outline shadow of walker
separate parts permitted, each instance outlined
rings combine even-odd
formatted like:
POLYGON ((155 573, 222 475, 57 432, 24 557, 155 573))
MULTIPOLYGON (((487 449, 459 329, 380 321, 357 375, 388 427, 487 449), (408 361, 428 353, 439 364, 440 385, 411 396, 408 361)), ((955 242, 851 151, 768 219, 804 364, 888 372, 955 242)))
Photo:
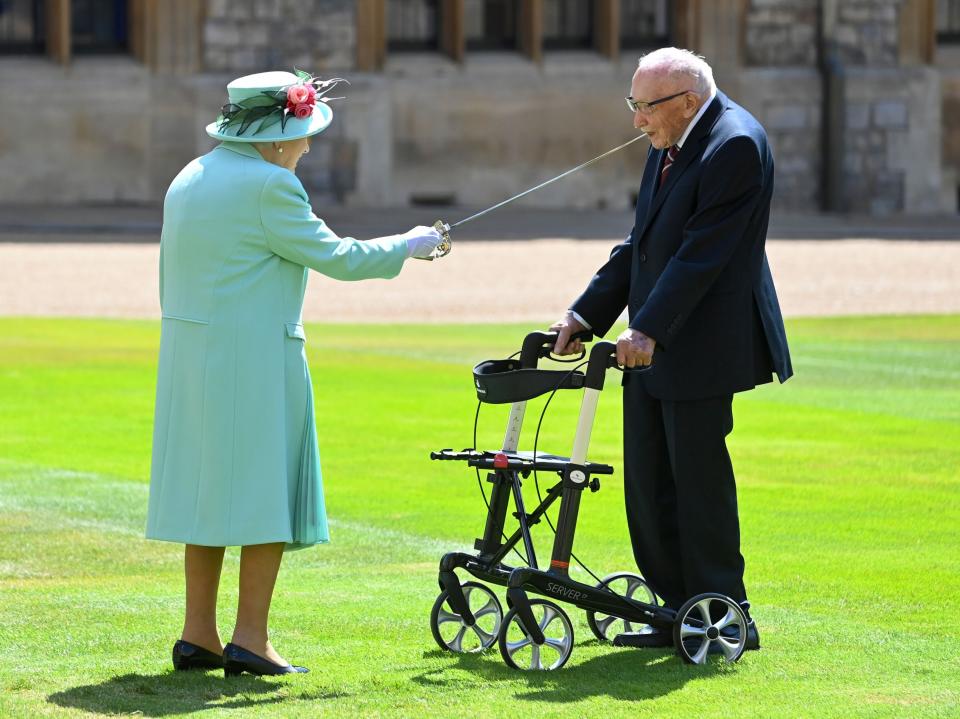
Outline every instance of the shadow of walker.
MULTIPOLYGON (((652 700, 679 690, 689 681, 736 671, 735 665, 728 664, 719 657, 713 657, 706 665, 696 666, 684 663, 672 649, 659 650, 626 648, 614 649, 579 663, 569 663, 558 671, 519 671, 505 666, 495 648, 480 654, 454 654, 438 650, 426 652, 424 657, 451 657, 450 667, 469 671, 489 682, 523 682, 527 687, 515 693, 514 699, 562 703, 600 696, 627 701, 652 700)), ((446 669, 436 669, 413 677, 411 681, 429 687, 456 686, 461 678, 445 675, 446 669)))
POLYGON ((246 675, 225 679, 221 672, 176 672, 172 670, 163 674, 127 674, 114 677, 99 683, 78 686, 49 695, 46 701, 65 708, 72 708, 94 713, 126 714, 133 713, 145 716, 157 717, 203 711, 216 708, 231 709, 266 706, 283 702, 297 702, 341 698, 344 694, 292 690, 289 683, 246 675))

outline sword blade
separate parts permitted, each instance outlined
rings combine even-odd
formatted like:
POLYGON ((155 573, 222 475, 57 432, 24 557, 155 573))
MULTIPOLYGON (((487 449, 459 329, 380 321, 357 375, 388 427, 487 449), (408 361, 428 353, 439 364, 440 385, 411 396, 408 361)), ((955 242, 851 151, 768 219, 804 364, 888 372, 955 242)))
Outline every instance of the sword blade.
POLYGON ((450 225, 450 230, 478 218, 490 212, 551 184, 612 154, 645 137, 647 133, 643 133, 632 139, 592 159, 566 171, 561 174, 494 205, 488 208, 450 225))

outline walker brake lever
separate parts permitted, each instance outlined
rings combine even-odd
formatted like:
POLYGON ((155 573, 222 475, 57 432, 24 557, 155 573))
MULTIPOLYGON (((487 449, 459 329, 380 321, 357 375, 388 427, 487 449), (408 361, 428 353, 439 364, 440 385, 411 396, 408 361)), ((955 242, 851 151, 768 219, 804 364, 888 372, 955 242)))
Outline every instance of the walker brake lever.
POLYGON ((437 245, 432 254, 428 257, 416 258, 424 260, 431 261, 438 258, 443 257, 450 253, 452 246, 452 241, 450 235, 451 228, 450 225, 441 220, 437 220, 432 227, 439 232, 442 238, 441 242, 437 245))

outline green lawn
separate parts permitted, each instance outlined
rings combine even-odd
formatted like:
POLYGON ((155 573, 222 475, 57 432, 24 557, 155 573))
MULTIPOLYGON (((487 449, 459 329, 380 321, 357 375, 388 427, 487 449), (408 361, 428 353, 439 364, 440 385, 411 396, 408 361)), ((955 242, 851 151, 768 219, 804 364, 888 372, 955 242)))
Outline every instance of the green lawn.
MULTIPOLYGON (((450 717, 501 716, 758 717, 959 716, 960 696, 960 316, 798 320, 787 324, 798 375, 785 386, 767 386, 735 400, 736 428, 729 441, 738 475, 747 584, 765 648, 732 665, 687 666, 670 652, 616 649, 593 640, 581 613, 571 609, 578 641, 569 664, 558 673, 521 673, 506 668, 495 649, 476 657, 439 652, 430 635, 427 616, 437 594, 436 563, 444 551, 467 548, 482 531, 483 510, 474 475, 462 464, 429 462, 430 449, 470 446, 475 399, 469 369, 478 360, 513 352, 527 327, 383 326, 312 326, 307 329, 333 543, 287 556, 273 610, 273 642, 288 658, 313 668, 306 677, 226 680, 219 673, 174 675, 168 655, 181 623, 181 546, 143 540, 159 326, 150 322, 2 319, 0 330, 0 717, 79 716, 91 713, 182 717, 204 709, 212 715, 450 717)), ((601 402, 591 456, 618 469, 598 493, 584 496, 575 550, 597 573, 633 568, 622 510, 619 388, 612 380, 601 402)), ((579 396, 565 392, 552 403, 540 438, 541 449, 568 453, 579 396)), ((221 602, 222 631, 228 639, 235 605, 237 551, 229 550, 221 602)), ((506 409, 486 406, 480 416, 480 445, 492 449, 502 438, 506 409)), ((535 533, 542 561, 549 555, 549 530, 541 523, 535 533)), ((529 410, 526 437, 529 446, 539 411, 529 410)))

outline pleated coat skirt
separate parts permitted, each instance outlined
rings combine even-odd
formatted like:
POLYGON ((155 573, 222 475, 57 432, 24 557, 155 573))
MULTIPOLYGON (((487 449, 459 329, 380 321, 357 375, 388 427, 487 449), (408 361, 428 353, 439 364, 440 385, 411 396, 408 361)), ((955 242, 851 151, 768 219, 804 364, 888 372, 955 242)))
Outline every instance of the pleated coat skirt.
POLYGON ((146 537, 211 547, 284 542, 291 550, 329 541, 312 392, 301 313, 309 267, 338 280, 394 277, 406 258, 406 242, 399 238, 364 242, 336 236, 312 211, 302 185, 293 173, 263 160, 255 148, 244 143, 227 142, 189 164, 174 180, 165 198, 160 264, 160 293, 162 320, 146 537))

